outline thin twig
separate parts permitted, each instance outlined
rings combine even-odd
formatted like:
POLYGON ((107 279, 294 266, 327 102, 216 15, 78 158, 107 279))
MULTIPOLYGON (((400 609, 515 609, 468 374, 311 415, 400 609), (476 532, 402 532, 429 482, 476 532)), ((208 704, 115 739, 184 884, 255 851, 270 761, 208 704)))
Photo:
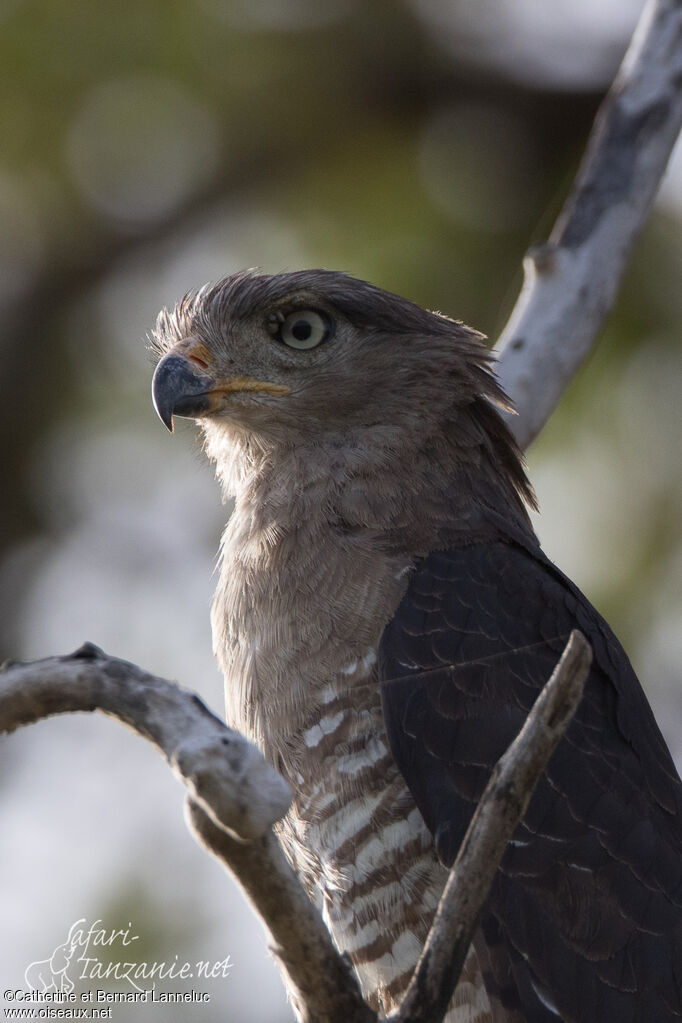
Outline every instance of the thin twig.
POLYGON ((423 951, 400 1008, 390 1019, 392 1023, 439 1023, 443 1018, 457 983, 484 904, 508 842, 524 814, 533 791, 545 769, 551 755, 570 722, 580 701, 592 658, 590 645, 579 630, 574 630, 551 677, 540 693, 518 736, 497 763, 467 831, 442 896, 423 951))
POLYGON ((519 414, 509 418, 509 426, 524 449, 538 434, 592 346, 606 316, 612 306, 634 242, 645 221, 682 124, 682 5, 679 0, 649 0, 616 78, 598 114, 579 173, 548 242, 532 249, 523 261, 526 281, 497 346, 499 379, 519 414))

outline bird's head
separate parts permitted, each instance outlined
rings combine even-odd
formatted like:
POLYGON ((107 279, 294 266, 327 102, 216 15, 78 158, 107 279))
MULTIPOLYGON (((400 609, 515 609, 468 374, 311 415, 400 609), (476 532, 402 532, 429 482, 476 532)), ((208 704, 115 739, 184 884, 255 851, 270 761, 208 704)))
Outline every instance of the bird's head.
POLYGON ((159 357, 152 388, 155 407, 164 424, 171 430, 174 415, 199 419, 207 437, 209 453, 220 463, 228 448, 246 444, 268 450, 305 444, 366 449, 382 445, 406 451, 409 438, 428 437, 477 403, 506 405, 506 399, 489 369, 490 356, 479 335, 460 323, 341 273, 319 269, 274 275, 241 272, 186 296, 174 309, 161 311, 151 341, 159 357))
POLYGON ((485 392, 497 403, 505 400, 486 367, 488 356, 478 334, 462 324, 339 272, 316 270, 272 275, 243 272, 186 296, 174 309, 160 312, 151 342, 160 359, 152 383, 153 402, 162 421, 171 431, 174 415, 277 435, 283 426, 294 434, 393 425, 414 412, 427 416, 441 393, 448 404, 485 392))

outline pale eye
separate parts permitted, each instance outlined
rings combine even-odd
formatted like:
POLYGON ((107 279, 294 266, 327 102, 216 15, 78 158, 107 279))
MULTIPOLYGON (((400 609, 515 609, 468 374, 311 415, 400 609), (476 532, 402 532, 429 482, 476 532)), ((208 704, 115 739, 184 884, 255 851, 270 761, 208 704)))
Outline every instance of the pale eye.
POLYGON ((281 323, 278 334, 280 340, 290 347, 302 350, 315 348, 328 338, 331 333, 331 322, 325 315, 313 310, 305 309, 295 311, 286 316, 281 323))

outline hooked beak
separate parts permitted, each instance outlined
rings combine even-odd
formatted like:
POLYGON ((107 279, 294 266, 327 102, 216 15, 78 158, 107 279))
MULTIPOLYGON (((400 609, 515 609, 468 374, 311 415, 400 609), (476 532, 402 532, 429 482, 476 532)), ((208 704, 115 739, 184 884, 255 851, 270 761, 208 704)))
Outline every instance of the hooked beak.
POLYGON ((198 339, 190 337, 179 342, 157 365, 152 382, 152 396, 155 409, 161 420, 169 431, 173 432, 173 416, 199 418, 222 409, 227 395, 239 392, 249 392, 277 397, 290 394, 291 387, 246 376, 219 378, 211 372, 211 355, 198 339))
POLYGON ((190 358, 172 351, 158 362, 152 381, 152 396, 155 409, 161 420, 169 431, 173 433, 173 415, 195 418, 210 410, 211 404, 211 393, 216 389, 216 380, 211 374, 202 370, 190 358))

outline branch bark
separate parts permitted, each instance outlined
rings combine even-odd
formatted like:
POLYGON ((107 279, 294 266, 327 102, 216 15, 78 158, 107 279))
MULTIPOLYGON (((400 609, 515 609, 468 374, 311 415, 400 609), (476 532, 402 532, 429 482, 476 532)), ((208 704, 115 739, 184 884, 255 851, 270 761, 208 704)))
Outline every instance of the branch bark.
POLYGON ((191 800, 187 807, 190 826, 197 838, 232 874, 256 910, 269 935, 269 946, 288 978, 288 990, 300 1023, 375 1023, 377 1016, 364 1002, 349 960, 338 953, 319 912, 308 898, 272 831, 249 845, 237 842, 213 823, 191 800))
POLYGON ((88 642, 72 655, 5 665, 0 678, 0 732, 8 733, 57 713, 98 710, 121 721, 157 747, 191 795, 216 824, 244 842, 258 838, 288 811, 292 795, 288 785, 250 742, 211 713, 198 696, 168 681, 150 674, 128 662, 110 656, 88 642))
MULTIPOLYGON (((301 1023, 374 1023, 378 1015, 365 1004, 349 961, 336 950, 320 914, 308 898, 269 826, 288 810, 290 790, 255 747, 216 718, 195 695, 87 643, 72 655, 6 666, 0 678, 0 732, 9 732, 57 713, 98 710, 123 722, 158 748, 189 790, 188 823, 201 843, 230 870, 255 907, 270 936, 271 949, 289 978, 289 988, 301 1023)), ((538 698, 519 736, 497 765, 470 826, 442 898, 423 953, 401 1009, 392 1017, 393 1023, 439 1023, 455 987, 484 902, 508 840, 523 815, 532 792, 580 700, 591 657, 589 646, 580 633, 573 632, 555 671, 538 698)))
POLYGON ((682 6, 678 0, 648 0, 618 74, 598 114, 578 175, 548 242, 530 250, 524 260, 525 279, 522 291, 497 345, 499 379, 518 412, 507 421, 524 449, 541 430, 592 346, 606 316, 612 306, 635 239, 644 224, 682 123, 682 6))

